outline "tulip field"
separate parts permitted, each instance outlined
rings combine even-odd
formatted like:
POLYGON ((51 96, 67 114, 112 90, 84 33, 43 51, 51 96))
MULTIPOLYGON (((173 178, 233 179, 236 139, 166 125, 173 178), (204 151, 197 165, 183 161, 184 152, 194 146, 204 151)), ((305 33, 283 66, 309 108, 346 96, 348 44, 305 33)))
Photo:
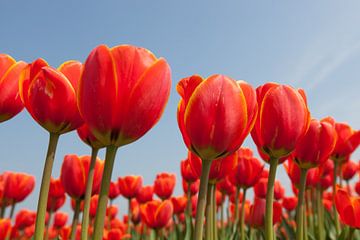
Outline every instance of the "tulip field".
POLYGON ((111 47, 100 45, 92 50, 84 62, 66 61, 57 68, 50 66, 42 57, 30 63, 18 61, 6 54, 0 54, 0 122, 9 121, 24 109, 30 114, 34 121, 49 133, 47 152, 43 161, 44 165, 37 205, 37 209, 16 208, 18 203, 26 201, 35 186, 35 177, 25 173, 4 170, 0 176, 0 240, 13 240, 33 239, 38 240, 71 239, 116 240, 121 239, 148 240, 167 239, 172 240, 267 239, 307 239, 360 239, 360 180, 360 164, 350 156, 360 144, 360 131, 352 129, 347 123, 338 122, 330 116, 319 119, 312 118, 305 91, 288 85, 272 82, 257 86, 219 74, 205 77, 194 75, 181 79, 172 79, 170 66, 166 59, 157 57, 147 49, 130 45, 122 45, 111 47), (113 171, 116 154, 119 148, 132 143, 144 136, 160 119, 168 101, 172 82, 180 97, 177 110, 177 126, 189 153, 178 160, 181 176, 159 171, 152 185, 144 185, 142 176, 129 175, 120 177, 113 171), (70 154, 64 156, 58 179, 53 177, 53 166, 59 138, 70 131, 77 131, 78 136, 89 148, 89 154, 82 156, 70 154), (286 192, 282 184, 276 177, 277 169, 280 164, 284 166, 292 185, 292 192, 286 192), (127 199, 127 214, 118 214, 119 206, 113 202, 118 198, 127 199), (64 212, 60 210, 66 199, 70 199, 73 212, 64 212), (248 135, 256 145, 255 149, 241 146, 248 135), (175 197, 174 191, 177 177, 182 185, 183 193, 175 197), (105 160, 98 158, 98 150, 106 148, 105 160))

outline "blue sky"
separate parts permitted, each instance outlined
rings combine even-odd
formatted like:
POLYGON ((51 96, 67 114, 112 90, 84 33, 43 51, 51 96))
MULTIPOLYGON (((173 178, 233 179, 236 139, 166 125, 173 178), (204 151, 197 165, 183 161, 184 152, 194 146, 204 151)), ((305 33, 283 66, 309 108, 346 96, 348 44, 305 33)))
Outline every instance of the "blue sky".
MULTIPOLYGON (((346 121, 356 129, 360 129, 360 70, 360 17, 359 13, 360 2, 356 1, 265 1, 164 1, 108 1, 27 1, 4 1, 0 3, 0 52, 9 54, 18 60, 30 62, 39 57, 45 58, 51 65, 56 66, 69 59, 84 61, 91 49, 100 44, 112 46, 120 44, 132 44, 150 49, 155 55, 165 57, 171 66, 173 83, 169 102, 161 120, 145 137, 130 145, 123 147, 118 153, 113 176, 113 181, 119 176, 130 174, 142 174, 146 184, 152 184, 156 173, 163 171, 175 172, 179 175, 176 193, 181 194, 179 166, 180 160, 186 157, 186 150, 176 123, 176 108, 179 97, 175 90, 176 83, 183 77, 197 73, 206 76, 218 73, 226 74, 236 79, 244 79, 255 87, 269 81, 274 81, 304 88, 307 93, 309 105, 313 117, 320 118, 331 115, 338 121, 346 121)), ((27 172, 36 176, 37 186, 33 193, 20 207, 35 209, 48 138, 47 132, 34 122, 25 109, 20 115, 0 125, 0 172, 7 170, 27 172)), ((53 174, 57 178, 64 155, 72 153, 82 155, 90 153, 90 149, 81 142, 75 133, 69 133, 60 138, 53 174)), ((277 177, 288 187, 289 181, 281 168, 277 177)), ((254 146, 249 137, 243 146, 254 146)), ((360 150, 353 155, 357 161, 360 157, 360 150)), ((123 202, 119 201, 123 214, 125 209, 123 202)), ((99 156, 104 157, 104 151, 99 156)))

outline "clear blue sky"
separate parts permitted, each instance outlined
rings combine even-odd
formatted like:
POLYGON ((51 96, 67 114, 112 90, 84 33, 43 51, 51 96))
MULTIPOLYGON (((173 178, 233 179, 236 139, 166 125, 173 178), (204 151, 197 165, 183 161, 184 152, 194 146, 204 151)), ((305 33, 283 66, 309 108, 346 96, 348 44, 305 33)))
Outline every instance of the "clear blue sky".
MULTIPOLYGON (((142 139, 121 149, 118 153, 113 176, 113 181, 119 176, 130 174, 143 174, 146 184, 151 184, 157 172, 165 171, 178 173, 178 185, 175 193, 181 193, 179 167, 179 163, 186 155, 186 150, 176 123, 176 109, 179 98, 175 90, 176 83, 183 77, 196 73, 206 76, 216 73, 226 74, 236 79, 244 79, 255 87, 269 81, 274 81, 304 88, 307 92, 310 109, 313 116, 319 118, 330 115, 341 121, 348 121, 355 129, 360 129, 360 70, 360 27, 360 1, 274 1, 204 1, 171 1, 167 0, 149 1, 35 1, 1 1, 0 6, 0 52, 9 54, 18 60, 24 60, 30 62, 39 57, 45 58, 51 65, 56 66, 69 59, 85 60, 89 52, 96 46, 103 43, 112 46, 120 44, 132 44, 148 48, 158 56, 164 56, 172 67, 173 86, 170 99, 161 121, 142 139)), ((47 132, 34 122, 25 110, 13 119, 0 125, 0 171, 10 170, 27 172, 36 176, 37 186, 34 192, 20 207, 36 208, 39 187, 48 138, 47 132)), ((53 175, 58 178, 64 154, 74 153, 80 155, 89 154, 90 149, 81 142, 75 133, 70 133, 61 137, 57 152, 53 175)), ((287 187, 289 183, 282 169, 277 176, 287 187)), ((243 145, 253 146, 250 137, 243 145)), ((357 161, 360 157, 360 150, 353 155, 357 161)), ((123 213, 126 208, 121 207, 123 213)))

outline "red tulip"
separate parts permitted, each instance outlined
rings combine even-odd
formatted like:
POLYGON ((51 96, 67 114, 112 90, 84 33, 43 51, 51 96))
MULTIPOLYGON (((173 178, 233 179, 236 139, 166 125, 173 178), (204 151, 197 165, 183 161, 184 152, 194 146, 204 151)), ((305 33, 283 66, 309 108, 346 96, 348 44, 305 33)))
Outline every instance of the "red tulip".
POLYGON ((55 197, 48 197, 47 207, 47 211, 50 212, 55 212, 63 206, 66 200, 66 197, 64 193, 61 197, 53 198, 55 197))
POLYGON ((110 182, 109 193, 109 198, 110 200, 114 200, 116 198, 120 195, 120 192, 117 182, 110 182))
MULTIPOLYGON (((239 188, 249 188, 255 185, 260 178, 263 170, 264 166, 258 159, 252 156, 248 155, 247 156, 241 153, 245 149, 240 148, 238 152, 238 162, 236 166, 230 174, 230 178, 229 178, 232 183, 239 188)), ((250 149, 246 149, 245 151, 251 151, 250 149)))
MULTIPOLYGON (((258 182, 254 187, 254 192, 256 197, 265 199, 266 197, 267 189, 267 185, 268 179, 266 178, 261 178, 258 182)), ((285 189, 284 189, 279 181, 275 181, 274 190, 274 198, 275 200, 279 200, 283 198, 285 193, 285 189)))
POLYGON ((141 190, 142 184, 143 181, 141 176, 140 176, 128 175, 130 176, 120 177, 118 179, 118 185, 120 192, 124 197, 129 199, 132 198, 136 197, 136 196, 139 192, 141 190))
POLYGON ((107 234, 107 240, 117 240, 126 239, 130 239, 131 236, 129 234, 125 234, 119 229, 111 229, 107 234))
POLYGON ((334 151, 332 153, 332 158, 336 160, 342 161, 347 160, 352 152, 359 146, 360 142, 360 131, 356 131, 351 128, 348 124, 344 123, 335 123, 335 126, 338 138, 335 147, 334 151))
POLYGON ((29 65, 24 69, 20 78, 19 89, 20 96, 26 108, 33 118, 43 127, 48 131, 52 133, 62 134, 73 130, 81 126, 83 122, 78 110, 76 95, 76 91, 82 68, 81 63, 76 61, 68 61, 64 63, 57 69, 51 67, 42 59, 38 59, 29 65))
POLYGON ((141 204, 148 202, 148 201, 152 201, 153 199, 154 187, 152 186, 143 186, 140 190, 136 196, 137 201, 141 204))
POLYGON ((347 181, 354 177, 354 175, 358 172, 359 168, 358 164, 352 161, 348 161, 343 164, 342 165, 341 170, 342 178, 347 181))
POLYGON ((298 201, 297 197, 293 196, 291 197, 283 197, 282 201, 282 205, 287 211, 291 212, 291 211, 295 210, 295 209, 297 205, 298 201))
POLYGON ((305 135, 297 144, 295 150, 292 154, 295 162, 302 168, 306 169, 316 167, 322 164, 327 161, 335 146, 337 136, 335 128, 333 119, 329 118, 320 121, 313 119, 311 120, 309 128, 305 135))
POLYGON ((225 195, 229 195, 234 194, 236 190, 234 185, 230 182, 229 177, 225 177, 225 178, 221 180, 221 181, 216 184, 217 189, 225 195))
POLYGON ((77 129, 77 133, 81 140, 88 145, 93 148, 99 149, 105 147, 92 133, 89 128, 88 125, 84 124, 82 126, 77 129))
POLYGON ((357 182, 356 182, 355 186, 355 190, 358 195, 360 196, 360 181, 359 181, 357 182))
POLYGON ((63 228, 66 224, 68 219, 68 214, 63 212, 56 212, 54 216, 54 218, 53 227, 59 229, 63 228))
POLYGON ((10 56, 5 54, 0 54, 0 122, 2 122, 10 119, 16 115, 21 112, 24 107, 19 95, 19 80, 22 70, 26 67, 26 63, 21 61, 17 62, 10 56))
POLYGON ((3 175, 4 179, 3 180, 4 182, 3 197, 6 201, 15 203, 23 201, 33 190, 35 186, 35 177, 24 173, 6 172, 3 175))
MULTIPOLYGON (((198 175, 192 171, 189 158, 186 159, 181 161, 181 175, 183 179, 187 182, 193 182, 197 180, 198 179, 198 175)), ((189 150, 188 155, 190 158, 191 153, 189 150)))
MULTIPOLYGON (((254 203, 250 206, 249 223, 251 226, 256 228, 260 228, 264 227, 264 219, 266 202, 265 199, 256 197, 255 196, 254 203)), ((281 221, 282 213, 282 207, 280 203, 274 200, 273 205, 273 224, 275 224, 281 221)))
MULTIPOLYGON (((1 219, 0 217, 0 240, 4 240, 6 239, 10 236, 11 230, 12 229, 11 226, 11 220, 9 219, 4 219, 6 218, 1 219)), ((0 69, 1 71, 1 67, 0 69)))
POLYGON ((170 198, 173 192, 176 182, 176 178, 175 174, 169 173, 160 173, 159 175, 158 173, 154 182, 154 192, 157 196, 163 200, 168 199, 170 198))
MULTIPOLYGON (((238 156, 236 152, 232 154, 225 157, 216 159, 212 161, 209 176, 209 181, 213 183, 220 181, 235 168, 236 165, 238 160, 238 156)), ((189 157, 191 167, 194 173, 195 173, 200 177, 202 169, 202 161, 199 157, 192 153, 191 153, 189 157)))
POLYGON ((198 193, 199 190, 200 180, 194 181, 196 182, 190 183, 190 184, 183 180, 182 183, 184 194, 187 194, 189 185, 190 185, 190 192, 191 196, 192 196, 198 193))
POLYGON ((187 205, 187 200, 186 196, 180 196, 178 197, 173 197, 170 199, 173 206, 173 213, 177 215, 184 213, 185 209, 187 205))
POLYGON ((49 198, 57 198, 62 197, 65 193, 65 191, 61 181, 60 178, 58 179, 51 178, 50 183, 49 194, 49 198))
POLYGON ((220 191, 216 189, 215 192, 215 198, 216 206, 221 206, 223 203, 225 199, 225 198, 221 192, 220 191))
POLYGON ((275 158, 280 158, 289 155, 295 148, 298 142, 305 134, 309 126, 310 120, 310 116, 304 92, 301 90, 295 90, 289 86, 275 83, 266 83, 256 89, 257 95, 257 100, 259 107, 259 113, 253 130, 251 133, 253 139, 258 148, 264 153, 275 158))
MULTIPOLYGON (((301 172, 300 168, 296 163, 295 165, 294 160, 291 159, 293 158, 289 158, 287 164, 284 165, 286 171, 293 185, 294 185, 298 188, 299 188, 300 180, 300 172, 301 172)), ((309 187, 316 187, 320 180, 320 176, 321 174, 319 168, 314 168, 307 170, 306 181, 306 186, 309 187)))
POLYGON ((96 217, 97 210, 98 205, 99 197, 98 195, 93 195, 90 200, 90 204, 89 215, 91 219, 96 217))
POLYGON ((108 207, 107 206, 106 212, 106 216, 108 216, 110 220, 115 219, 118 212, 118 207, 113 205, 112 205, 108 207))
POLYGON ((162 202, 157 200, 153 200, 146 203, 140 206, 140 210, 141 218, 148 227, 154 229, 160 229, 166 226, 171 219, 171 218, 173 214, 173 206, 171 202, 172 201, 166 200, 162 202))
POLYGON ((162 114, 166 103, 169 97, 171 82, 170 68, 164 58, 158 59, 147 49, 126 45, 117 46, 110 49, 104 45, 100 45, 92 51, 85 62, 84 69, 79 85, 79 92, 78 96, 79 108, 85 121, 88 125, 94 135, 105 145, 110 145, 121 146, 133 142, 145 134, 159 119, 162 114))
MULTIPOLYGON (((66 155, 62 164, 60 178, 63 186, 67 194, 68 194, 73 198, 81 199, 84 198, 87 179, 90 163, 90 156, 66 155)), ((92 195, 98 193, 100 186, 104 164, 100 159, 97 159, 94 170, 94 179, 92 189, 92 195)))
POLYGON ((182 79, 177 85, 177 90, 181 97, 178 107, 178 123, 185 143, 189 150, 195 153, 202 159, 211 160, 228 155, 234 152, 239 148, 253 126, 257 113, 256 94, 250 85, 243 81, 236 81, 223 75, 214 75, 204 79, 199 76, 195 75, 190 77, 182 79))
POLYGON ((335 202, 336 208, 342 222, 347 225, 353 228, 357 228, 360 229, 360 198, 358 197, 354 197, 350 196, 346 190, 339 188, 336 189, 335 202))
POLYGON ((140 206, 136 199, 134 197, 132 200, 131 198, 130 206, 131 214, 132 218, 131 219, 132 221, 135 225, 139 223, 141 219, 140 218, 140 206))
POLYGON ((36 214, 35 212, 24 209, 18 212, 15 218, 15 227, 20 230, 24 230, 25 228, 30 226, 34 224, 35 222, 36 214))

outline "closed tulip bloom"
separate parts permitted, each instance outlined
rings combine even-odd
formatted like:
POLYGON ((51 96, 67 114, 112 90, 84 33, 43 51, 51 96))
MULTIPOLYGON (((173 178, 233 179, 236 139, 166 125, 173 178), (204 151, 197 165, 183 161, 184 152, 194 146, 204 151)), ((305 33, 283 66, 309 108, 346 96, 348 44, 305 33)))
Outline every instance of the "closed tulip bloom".
POLYGON ((98 204, 99 196, 97 195, 95 195, 91 197, 90 204, 90 208, 89 215, 91 219, 95 217, 96 215, 98 204))
POLYGON ((354 152, 359 145, 360 143, 360 130, 357 131, 353 129, 346 123, 335 123, 335 128, 338 136, 334 150, 331 155, 332 155, 331 158, 335 160, 342 161, 347 160, 352 152, 354 152))
POLYGON ((90 130, 87 124, 83 124, 81 127, 77 128, 77 133, 80 138, 83 142, 91 147, 98 149, 105 147, 93 134, 90 130))
POLYGON ((141 219, 140 216, 140 205, 135 198, 132 198, 130 202, 131 218, 132 221, 135 225, 139 223, 141 219))
POLYGON ((65 193, 65 191, 60 178, 58 179, 51 178, 50 183, 49 193, 49 197, 56 198, 62 197, 65 193))
POLYGON ((297 197, 293 196, 291 197, 283 197, 282 201, 282 205, 287 211, 291 212, 291 211, 295 210, 295 209, 297 205, 298 201, 297 197))
POLYGON ((154 187, 149 185, 150 186, 143 186, 140 190, 136 196, 137 201, 141 204, 145 203, 149 201, 153 200, 154 187))
POLYGON ((35 186, 35 177, 24 173, 6 172, 4 174, 4 179, 3 198, 14 203, 23 201, 33 190, 35 186))
POLYGON ((190 184, 190 192, 191 196, 195 195, 197 194, 199 190, 200 180, 198 180, 192 183, 187 183, 187 182, 183 180, 182 183, 184 194, 187 194, 188 188, 190 184))
POLYGON ((120 192, 117 182, 112 182, 110 183, 109 192, 109 198, 110 200, 114 200, 116 198, 120 195, 120 192))
POLYGON ((304 136, 297 144, 295 150, 292 154, 295 162, 302 168, 309 169, 320 165, 327 161, 335 146, 337 136, 335 128, 334 122, 331 118, 327 118, 320 121, 315 119, 312 119, 308 130, 304 136))
MULTIPOLYGON (((87 178, 89 170, 90 162, 90 156, 79 156, 72 154, 70 155, 66 155, 62 164, 60 177, 61 181, 66 193, 70 195, 72 198, 81 199, 84 197, 87 178)), ((92 189, 92 195, 98 193, 102 176, 104 165, 103 161, 97 159, 95 164, 94 173, 94 179, 92 189)))
POLYGON ((4 240, 8 237, 10 236, 12 227, 11 226, 11 220, 9 219, 2 218, 4 219, 0 219, 0 240, 4 240))
POLYGON ((76 91, 82 68, 82 63, 75 61, 68 61, 64 63, 57 69, 50 67, 44 59, 38 59, 27 66, 23 71, 19 82, 20 90, 20 96, 26 108, 33 118, 44 128, 51 133, 62 134, 73 130, 81 126, 83 122, 77 107, 76 91), (63 111, 65 107, 67 111, 63 111))
POLYGON ((173 214, 173 206, 170 200, 161 201, 157 200, 153 200, 153 201, 148 202, 145 204, 140 206, 140 210, 141 218, 148 227, 154 229, 160 229, 166 226, 171 219, 171 218, 173 214))
POLYGON ((177 197, 173 197, 170 199, 173 206, 173 213, 177 215, 184 213, 187 203, 187 197, 185 196, 179 196, 177 197))
POLYGON ((360 196, 360 181, 359 181, 357 182, 356 182, 355 186, 355 190, 358 195, 360 196))
POLYGON ((21 112, 24 107, 19 95, 19 80, 22 70, 26 67, 26 63, 21 61, 16 62, 12 57, 6 54, 0 54, 0 122, 2 122, 10 119, 16 115, 21 112))
MULTIPOLYGON (((209 176, 209 182, 216 183, 220 181, 234 169, 238 161, 238 157, 237 152, 234 153, 225 157, 219 158, 212 161, 209 176)), ((191 153, 191 157, 189 157, 191 167, 194 173, 195 173, 200 177, 202 169, 202 160, 197 156, 195 154, 191 153)))
POLYGON ((118 214, 118 207, 113 205, 108 207, 107 206, 106 212, 106 216, 108 216, 110 220, 115 219, 117 214, 118 214))
POLYGON ((159 120, 161 116, 170 94, 171 78, 170 68, 165 59, 161 58, 156 58, 149 50, 142 48, 129 45, 122 45, 110 48, 104 45, 100 45, 93 50, 88 57, 84 65, 84 70, 80 81, 78 98, 79 104, 79 108, 85 121, 88 125, 94 135, 105 145, 111 145, 120 146, 131 143, 145 134, 159 120))
POLYGON ((205 79, 197 75, 182 79, 177 86, 177 90, 181 97, 178 107, 178 123, 185 143, 189 150, 193 151, 202 159, 211 160, 228 155, 234 152, 238 149, 253 126, 257 113, 256 94, 252 87, 244 81, 236 81, 224 75, 213 75, 205 79))
POLYGON ((160 198, 164 200, 165 199, 169 199, 171 196, 175 187, 176 182, 176 178, 175 174, 169 173, 160 173, 159 175, 158 173, 154 182, 154 193, 160 198))
POLYGON ((305 134, 309 126, 310 120, 310 114, 308 109, 305 95, 302 90, 296 90, 289 86, 275 83, 266 83, 256 89, 257 95, 257 101, 259 105, 259 116, 258 116, 253 130, 251 133, 253 140, 263 153, 275 158, 280 158, 289 155, 295 148, 298 142, 305 134))
POLYGON ((143 178, 140 176, 128 175, 130 176, 120 177, 118 179, 118 186, 121 193, 124 197, 129 199, 132 198, 136 197, 136 196, 139 192, 140 191, 142 186, 143 178))
POLYGON ((342 165, 341 170, 342 178, 347 181, 353 178, 356 173, 357 173, 359 169, 359 165, 352 161, 348 161, 343 164, 342 165))
MULTIPOLYGON (((188 182, 193 182, 197 180, 198 179, 198 175, 195 173, 193 171, 191 167, 189 158, 186 159, 181 161, 180 167, 181 171, 181 175, 184 180, 188 182)), ((189 150, 188 155, 192 154, 191 153, 189 150)))
POLYGON ((63 228, 66 224, 68 220, 68 214, 64 212, 56 212, 54 216, 53 225, 53 227, 59 229, 63 228))
MULTIPOLYGON (((263 228, 264 226, 264 218, 266 202, 265 199, 261 198, 255 197, 254 202, 250 207, 249 219, 249 223, 251 227, 259 228, 263 228)), ((274 200, 273 205, 273 213, 274 211, 273 218, 273 224, 279 223, 281 221, 282 213, 282 207, 280 203, 274 200)))
MULTIPOLYGON (((286 171, 292 183, 292 184, 296 186, 296 188, 299 188, 300 180, 300 176, 301 172, 300 167, 296 164, 292 158, 289 158, 287 164, 284 165, 286 171)), ((313 168, 308 170, 307 169, 306 182, 306 187, 316 187, 316 186, 320 180, 321 174, 319 168, 313 168)))
MULTIPOLYGON (((263 170, 264 166, 258 159, 252 156, 251 157, 242 155, 243 154, 238 154, 238 163, 230 174, 230 181, 235 185, 240 188, 249 188, 255 185, 260 178, 263 170)), ((239 150, 239 152, 241 151, 243 150, 239 150)))
POLYGON ((58 197, 48 197, 47 207, 47 211, 50 212, 55 212, 63 206, 66 200, 65 192, 62 196, 58 197))
POLYGON ((218 182, 216 186, 218 190, 224 194, 225 195, 230 195, 234 193, 236 189, 235 188, 235 187, 231 182, 229 179, 229 177, 227 176, 219 182, 218 182))
POLYGON ((343 223, 353 228, 355 228, 360 229, 360 198, 358 197, 354 197, 350 196, 348 192, 346 190, 339 188, 336 189, 335 201, 336 209, 343 223))
POLYGON ((15 227, 20 230, 22 230, 34 224, 35 223, 36 213, 32 211, 24 209, 21 209, 17 214, 15 218, 15 227))
MULTIPOLYGON (((266 197, 267 189, 267 185, 268 179, 266 178, 261 178, 258 182, 254 187, 254 192, 257 197, 265 199, 266 197)), ((274 190, 274 198, 275 200, 279 200, 283 198, 285 193, 285 190, 279 181, 275 181, 274 190)))

